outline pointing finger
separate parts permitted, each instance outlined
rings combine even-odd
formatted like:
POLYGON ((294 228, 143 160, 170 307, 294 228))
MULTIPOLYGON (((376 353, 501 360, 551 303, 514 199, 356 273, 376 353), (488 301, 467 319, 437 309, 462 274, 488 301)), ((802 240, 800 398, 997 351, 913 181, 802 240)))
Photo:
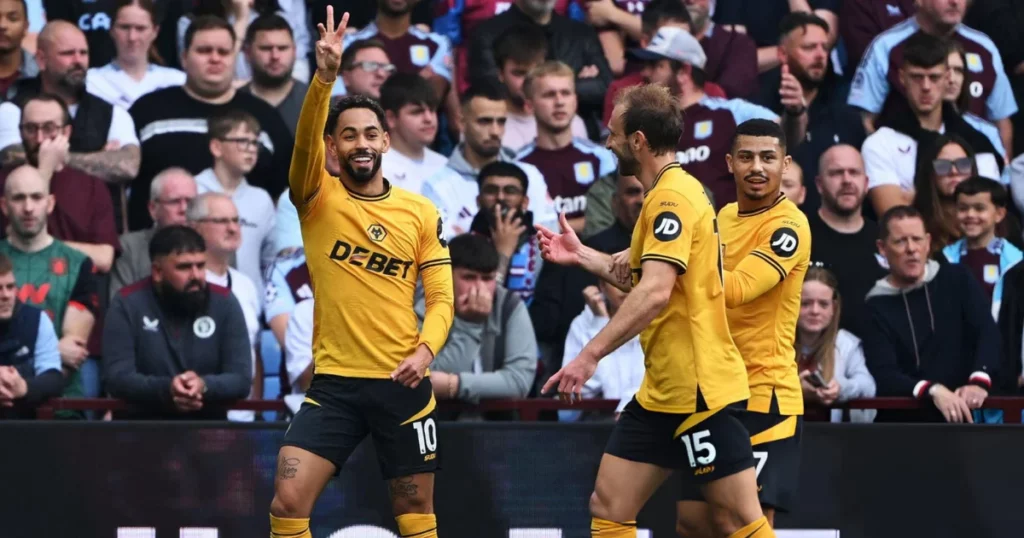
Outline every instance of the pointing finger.
POLYGON ((555 383, 556 383, 560 380, 562 373, 560 369, 559 371, 552 375, 542 388, 541 393, 545 394, 549 392, 555 383))

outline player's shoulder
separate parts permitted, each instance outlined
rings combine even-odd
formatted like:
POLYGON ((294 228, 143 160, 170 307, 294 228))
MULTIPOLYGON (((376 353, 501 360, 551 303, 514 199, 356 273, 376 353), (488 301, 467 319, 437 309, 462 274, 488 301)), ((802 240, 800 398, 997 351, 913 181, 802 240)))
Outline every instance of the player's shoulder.
POLYGON ((719 211, 717 217, 720 223, 724 223, 736 221, 739 216, 739 210, 737 202, 731 202, 722 207, 719 211))
POLYGON ((697 220, 706 212, 710 212, 713 216, 714 210, 701 183, 695 177, 684 171, 680 165, 674 163, 664 170, 652 189, 648 193, 648 203, 644 205, 647 210, 656 211, 660 208, 678 208, 697 220))
POLYGON ((392 185, 389 201, 393 204, 412 209, 418 214, 424 216, 429 216, 438 212, 433 202, 421 194, 413 192, 397 186, 392 185))

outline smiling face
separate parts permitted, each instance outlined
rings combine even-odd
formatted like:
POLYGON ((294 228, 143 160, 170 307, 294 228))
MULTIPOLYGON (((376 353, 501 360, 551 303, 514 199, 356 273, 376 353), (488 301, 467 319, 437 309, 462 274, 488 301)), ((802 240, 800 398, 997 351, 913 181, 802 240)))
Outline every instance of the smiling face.
POLYGON ((766 136, 753 136, 739 135, 735 143, 732 153, 726 156, 728 167, 736 182, 739 196, 748 200, 756 201, 778 197, 783 174, 786 170, 791 159, 785 153, 778 138, 766 136))
POLYGON ((972 195, 964 194, 957 195, 956 204, 957 219, 961 231, 966 238, 975 240, 994 232, 995 228, 1006 217, 1006 208, 996 206, 993 202, 991 192, 980 192, 972 195))
POLYGON ((389 138, 377 116, 370 108, 348 108, 339 115, 338 122, 329 147, 337 157, 340 168, 353 180, 358 183, 366 183, 373 179, 380 171, 382 156, 390 147, 389 138))

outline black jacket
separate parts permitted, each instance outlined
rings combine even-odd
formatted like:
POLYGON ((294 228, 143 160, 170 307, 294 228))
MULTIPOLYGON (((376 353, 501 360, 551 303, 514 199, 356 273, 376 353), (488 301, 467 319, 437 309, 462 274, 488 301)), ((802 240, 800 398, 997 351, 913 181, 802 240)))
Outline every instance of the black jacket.
POLYGON ((1000 367, 1002 374, 996 387, 998 393, 1008 395, 1018 395, 1024 393, 1024 389, 1018 386, 1018 379, 1022 370, 1022 338, 1024 331, 1024 264, 1017 264, 1003 275, 1003 292, 998 321, 1002 342, 1003 357, 1000 367))
MULTIPOLYGON (((589 64, 599 68, 599 76, 585 79, 577 79, 576 86, 580 116, 586 120, 592 137, 596 134, 605 96, 612 79, 612 74, 596 32, 590 25, 554 13, 550 23, 542 28, 548 37, 549 43, 548 58, 561 61, 569 65, 577 73, 589 64)), ((471 80, 482 79, 498 82, 498 67, 495 60, 493 46, 498 37, 511 27, 521 24, 537 24, 513 4, 507 11, 479 24, 472 33, 469 49, 469 71, 471 80)))
POLYGON ((939 266, 938 262, 928 261, 924 283, 909 290, 898 290, 882 278, 869 293, 866 302, 872 327, 863 336, 863 347, 868 368, 876 381, 879 396, 911 396, 926 398, 929 384, 940 383, 952 390, 972 382, 989 390, 998 380, 997 370, 1001 360, 1000 337, 984 293, 975 279, 964 266, 957 264, 939 266))

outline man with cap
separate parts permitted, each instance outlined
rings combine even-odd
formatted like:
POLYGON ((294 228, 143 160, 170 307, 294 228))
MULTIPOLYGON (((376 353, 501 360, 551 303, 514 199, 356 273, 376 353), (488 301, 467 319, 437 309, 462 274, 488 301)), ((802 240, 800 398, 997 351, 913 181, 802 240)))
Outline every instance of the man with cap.
POLYGON ((659 29, 645 48, 632 50, 631 54, 645 63, 644 74, 651 83, 665 85, 677 97, 683 118, 683 133, 677 148, 677 159, 686 171, 697 178, 711 191, 717 209, 736 200, 736 189, 734 180, 727 168, 725 156, 729 153, 736 126, 750 119, 766 119, 778 122, 780 118, 768 109, 741 99, 727 99, 708 96, 704 91, 706 55, 698 41, 684 29, 668 26, 659 29))

